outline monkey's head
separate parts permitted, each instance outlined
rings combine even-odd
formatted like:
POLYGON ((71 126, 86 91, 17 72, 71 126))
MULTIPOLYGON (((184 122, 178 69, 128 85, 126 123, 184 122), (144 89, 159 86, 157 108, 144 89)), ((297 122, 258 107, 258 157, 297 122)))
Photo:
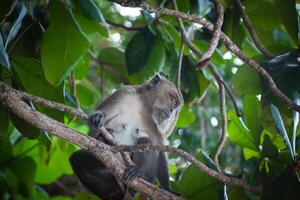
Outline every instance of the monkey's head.
POLYGON ((174 124, 183 102, 180 97, 179 93, 175 85, 165 77, 161 75, 157 74, 144 84, 141 86, 143 93, 144 91, 143 97, 144 95, 147 105, 151 105, 151 113, 152 117, 161 133, 165 134, 169 134, 168 132, 173 124, 174 124))

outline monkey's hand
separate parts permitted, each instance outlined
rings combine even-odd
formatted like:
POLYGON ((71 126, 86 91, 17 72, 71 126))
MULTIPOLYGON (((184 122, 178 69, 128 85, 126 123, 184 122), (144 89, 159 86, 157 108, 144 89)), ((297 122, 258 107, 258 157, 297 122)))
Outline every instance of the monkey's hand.
POLYGON ((130 165, 126 167, 123 177, 123 179, 125 182, 130 181, 139 176, 140 172, 140 167, 135 165, 130 165))
POLYGON ((90 115, 88 119, 88 123, 93 127, 95 128, 99 128, 103 126, 104 124, 104 114, 102 112, 98 111, 90 115))

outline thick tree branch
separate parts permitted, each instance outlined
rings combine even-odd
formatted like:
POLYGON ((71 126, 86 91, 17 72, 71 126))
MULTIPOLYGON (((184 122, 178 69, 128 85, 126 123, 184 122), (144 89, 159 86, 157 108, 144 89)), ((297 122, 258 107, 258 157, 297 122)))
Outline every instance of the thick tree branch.
POLYGON ((264 46, 261 42, 257 35, 253 26, 243 7, 243 5, 240 0, 236 0, 236 2, 237 4, 242 17, 243 21, 249 32, 253 41, 258 49, 267 57, 269 58, 273 58, 275 55, 267 49, 264 46))
MULTIPOLYGON (((74 108, 70 108, 66 105, 49 101, 45 99, 28 94, 24 92, 20 92, 1 82, 0 83, 0 101, 5 105, 9 107, 12 112, 29 123, 40 129, 47 131, 63 139, 91 152, 109 168, 117 177, 122 178, 124 171, 124 166, 115 156, 113 152, 120 151, 123 147, 125 150, 129 146, 113 146, 111 147, 91 137, 83 135, 79 132, 72 129, 59 122, 54 120, 30 107, 22 100, 25 96, 38 101, 33 101, 57 110, 64 111, 86 119, 88 115, 84 115, 80 112, 74 112, 74 108)), ((198 169, 208 174, 217 178, 218 180, 240 186, 247 190, 257 192, 261 192, 261 186, 252 186, 247 184, 236 178, 228 177, 213 170, 207 167, 192 156, 180 149, 159 145, 152 145, 144 147, 139 145, 136 145, 131 148, 136 148, 140 151, 149 149, 174 153, 197 166, 198 169)), ((183 199, 170 193, 160 189, 141 179, 138 178, 128 183, 132 188, 145 194, 155 198, 166 199, 183 199)), ((103 128, 100 129, 107 134, 110 134, 103 128)))
MULTIPOLYGON (((37 111, 31 107, 22 100, 24 93, 20 92, 1 82, 0 83, 0 101, 5 105, 10 108, 11 112, 12 112, 22 119, 36 127, 42 130, 44 130, 57 136, 82 148, 87 150, 94 155, 106 165, 116 176, 122 180, 123 175, 124 171, 124 166, 115 156, 111 151, 111 147, 91 137, 83 135, 79 132, 74 130, 55 120, 37 111)), ((143 193, 156 199, 160 199, 181 200, 182 198, 175 195, 169 192, 162 190, 155 186, 139 178, 135 178, 135 179, 127 183, 131 187, 135 190, 143 193)), ((51 102, 45 103, 45 101, 40 101, 41 97, 38 102, 42 102, 44 106, 45 105, 49 105, 55 109, 59 104, 51 102)), ((70 109, 66 109, 67 107, 63 106, 57 110, 65 110, 66 112, 70 111, 74 114, 79 114, 79 116, 84 116, 78 112, 74 112, 70 109)))
MULTIPOLYGON (((285 104, 288 108, 293 109, 299 112, 300 112, 300 106, 299 106, 294 103, 283 93, 278 89, 274 81, 268 72, 260 65, 255 61, 249 57, 245 55, 237 45, 233 43, 231 39, 225 34, 222 31, 220 34, 220 38, 225 45, 227 49, 234 53, 234 54, 246 63, 251 67, 256 70, 261 77, 261 78, 265 80, 268 85, 270 90, 275 97, 285 104)), ((150 12, 172 16, 179 18, 185 19, 199 24, 210 31, 213 31, 214 27, 211 23, 194 15, 191 15, 181 12, 164 8, 153 8, 147 5, 143 4, 140 7, 144 10, 150 12)))

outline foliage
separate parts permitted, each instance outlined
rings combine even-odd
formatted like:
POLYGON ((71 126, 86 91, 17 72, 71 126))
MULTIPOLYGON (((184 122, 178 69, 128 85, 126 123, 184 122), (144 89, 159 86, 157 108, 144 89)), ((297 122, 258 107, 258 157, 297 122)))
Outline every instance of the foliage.
MULTIPOLYGON (((156 73, 163 72, 175 83, 181 41, 181 37, 175 17, 153 14, 135 9, 128 10, 109 1, 101 0, 39 1, 3 0, 0 7, 0 80, 16 88, 47 99, 80 108, 89 113, 93 110, 99 101, 123 84, 140 84, 156 73)), ((218 101, 218 89, 210 71, 205 68, 201 70, 196 70, 197 57, 184 45, 181 78, 181 89, 185 102, 174 132, 170 138, 170 145, 190 152, 211 169, 224 172, 251 184, 265 186, 262 194, 250 193, 236 186, 225 184, 170 155, 170 172, 173 179, 173 189, 187 199, 300 199, 299 166, 300 141, 298 125, 299 121, 299 113, 292 111, 274 97, 264 80, 250 67, 242 62, 234 55, 227 51, 223 44, 219 45, 211 59, 229 86, 237 95, 236 100, 243 113, 241 117, 237 117, 229 98, 227 98, 228 130, 228 140, 221 156, 221 169, 217 168, 211 159, 218 142, 221 125, 218 101)), ((51 192, 50 188, 62 180, 66 187, 65 178, 73 174, 67 159, 76 147, 28 124, 9 111, 5 106, 0 104, 0 199, 70 199, 71 197, 51 192)), ((223 0, 225 15, 222 29, 245 53, 258 62, 269 72, 279 89, 295 102, 299 104, 300 82, 298 27, 296 4, 294 0, 262 0, 247 0, 243 1, 247 13, 260 39, 267 49, 280 56, 269 60, 260 53, 252 41, 233 0, 223 0)), ((187 1, 178 1, 180 11, 201 16, 214 22, 216 13, 209 0, 187 1)), ((86 124, 70 115, 27 102, 35 109, 83 133, 87 134, 88 128, 86 124)), ((210 37, 209 32, 187 21, 185 25, 195 45, 203 52, 207 47, 210 37)), ((153 6, 162 6, 173 9, 172 5, 167 1, 150 0, 153 6)), ((74 199, 98 199, 85 192, 78 192, 74 199)), ((74 195, 74 184, 69 187, 69 194, 74 195)))

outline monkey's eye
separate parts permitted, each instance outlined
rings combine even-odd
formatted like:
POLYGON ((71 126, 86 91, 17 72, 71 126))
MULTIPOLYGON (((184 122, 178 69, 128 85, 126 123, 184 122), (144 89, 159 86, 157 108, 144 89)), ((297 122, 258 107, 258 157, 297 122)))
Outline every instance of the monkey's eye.
POLYGON ((169 99, 172 103, 175 102, 176 102, 176 100, 174 96, 173 95, 169 95, 169 99))

